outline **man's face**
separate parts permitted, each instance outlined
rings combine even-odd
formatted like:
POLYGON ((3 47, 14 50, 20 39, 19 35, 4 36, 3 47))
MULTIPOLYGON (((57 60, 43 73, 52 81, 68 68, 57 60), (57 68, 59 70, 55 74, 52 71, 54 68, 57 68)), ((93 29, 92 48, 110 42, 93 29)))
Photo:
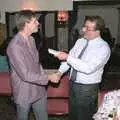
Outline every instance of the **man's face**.
POLYGON ((30 34, 37 32, 38 31, 38 27, 39 23, 37 19, 34 17, 32 18, 31 19, 28 23, 27 26, 28 24, 28 30, 32 33, 30 34))
POLYGON ((91 40, 95 38, 100 34, 97 33, 99 33, 97 29, 96 31, 96 22, 86 21, 82 29, 83 35, 84 38, 90 40, 91 40))

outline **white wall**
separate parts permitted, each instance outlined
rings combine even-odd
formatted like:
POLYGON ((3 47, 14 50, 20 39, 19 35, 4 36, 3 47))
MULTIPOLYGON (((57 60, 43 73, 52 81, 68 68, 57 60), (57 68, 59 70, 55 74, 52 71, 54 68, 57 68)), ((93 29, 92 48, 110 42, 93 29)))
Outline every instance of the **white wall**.
POLYGON ((4 23, 5 25, 5 12, 4 11, 0 11, 0 23, 4 23))
POLYGON ((0 11, 10 11, 8 12, 13 11, 18 11, 24 8, 33 8, 35 10, 41 10, 45 11, 52 10, 57 10, 61 9, 72 10, 73 5, 72 0, 1 0, 0 3, 0 11))
POLYGON ((5 12, 8 11, 6 12, 11 12, 18 11, 25 8, 28 9, 32 8, 33 10, 38 11, 47 11, 62 10, 72 10, 73 8, 73 4, 72 0, 0 0, 0 15, 1 13, 0 21, 1 23, 5 23, 5 12))

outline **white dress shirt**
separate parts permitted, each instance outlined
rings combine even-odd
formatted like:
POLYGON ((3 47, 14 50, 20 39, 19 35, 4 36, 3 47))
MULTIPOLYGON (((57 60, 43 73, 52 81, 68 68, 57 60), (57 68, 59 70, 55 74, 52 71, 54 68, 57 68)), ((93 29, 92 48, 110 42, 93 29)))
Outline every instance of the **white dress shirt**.
MULTIPOLYGON (((82 38, 77 40, 74 46, 70 51, 66 62, 62 62, 59 68, 59 71, 62 73, 66 72, 70 67, 71 69, 71 74, 72 73, 73 68, 77 70, 77 74, 76 81, 74 82, 85 84, 89 84, 100 83, 101 81, 104 67, 108 60, 110 56, 110 50, 109 45, 100 37, 98 37, 92 40, 89 40, 88 46, 85 51, 81 58, 77 58, 84 47, 86 43, 86 39, 82 38)), ((70 77, 71 75, 70 73, 70 77)))

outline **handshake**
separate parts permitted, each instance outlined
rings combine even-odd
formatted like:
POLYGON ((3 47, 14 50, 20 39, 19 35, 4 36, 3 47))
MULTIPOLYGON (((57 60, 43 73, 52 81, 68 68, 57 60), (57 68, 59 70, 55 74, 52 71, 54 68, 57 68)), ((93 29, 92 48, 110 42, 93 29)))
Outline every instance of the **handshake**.
POLYGON ((49 81, 53 82, 54 83, 58 83, 62 75, 62 72, 61 74, 58 70, 56 73, 49 74, 48 77, 49 81))

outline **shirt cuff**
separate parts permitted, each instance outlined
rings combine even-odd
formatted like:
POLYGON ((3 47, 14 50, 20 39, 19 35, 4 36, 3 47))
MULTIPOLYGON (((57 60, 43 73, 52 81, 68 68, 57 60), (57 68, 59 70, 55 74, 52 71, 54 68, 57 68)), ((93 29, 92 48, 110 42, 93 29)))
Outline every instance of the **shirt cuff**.
POLYGON ((68 55, 67 61, 68 65, 73 58, 72 56, 68 55))

